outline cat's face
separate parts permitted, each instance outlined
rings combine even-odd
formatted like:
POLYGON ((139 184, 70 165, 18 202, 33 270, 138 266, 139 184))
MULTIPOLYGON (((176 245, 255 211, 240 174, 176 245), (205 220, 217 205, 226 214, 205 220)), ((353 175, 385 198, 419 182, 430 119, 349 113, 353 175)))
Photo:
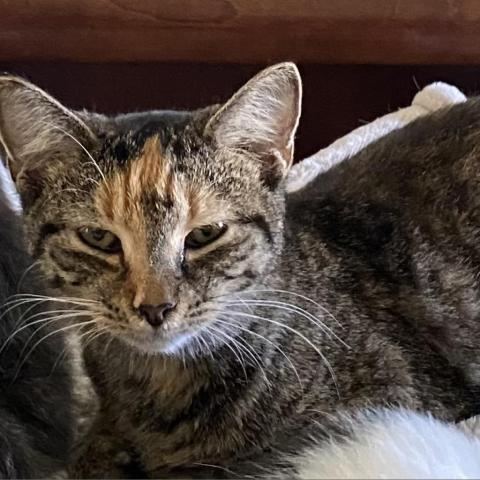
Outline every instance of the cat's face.
POLYGON ((88 114, 74 115, 35 87, 7 76, 0 80, 0 101, 1 135, 24 206, 32 250, 48 280, 62 295, 83 298, 94 312, 96 331, 107 331, 143 351, 175 353, 181 350, 197 351, 205 341, 201 333, 213 328, 220 336, 221 326, 214 326, 227 302, 244 289, 256 288, 272 269, 282 247, 283 205, 282 182, 290 165, 293 152, 293 137, 299 118, 300 88, 298 73, 292 64, 282 64, 261 73, 236 94, 224 107, 185 114, 160 113, 156 112, 110 119, 88 114))

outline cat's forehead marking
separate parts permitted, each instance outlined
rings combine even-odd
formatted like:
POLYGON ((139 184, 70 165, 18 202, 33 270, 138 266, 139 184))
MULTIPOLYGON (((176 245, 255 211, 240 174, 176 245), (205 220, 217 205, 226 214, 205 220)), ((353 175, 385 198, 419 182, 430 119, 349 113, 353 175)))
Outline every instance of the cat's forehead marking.
POLYGON ((132 241, 145 243, 147 231, 146 219, 144 218, 143 201, 147 192, 158 197, 166 196, 171 189, 172 178, 168 162, 162 153, 159 137, 155 136, 148 139, 138 156, 127 164, 124 168, 120 168, 102 182, 96 192, 95 202, 101 218, 105 224, 115 231, 130 231, 129 237, 136 236, 132 241))
POLYGON ((135 221, 135 217, 139 215, 142 199, 146 194, 155 196, 159 198, 168 198, 172 191, 173 178, 171 166, 162 149, 158 136, 152 136, 146 140, 142 149, 138 155, 122 168, 118 169, 102 183, 97 192, 97 206, 102 214, 111 222, 135 221))
MULTIPOLYGON (((177 199, 174 175, 169 160, 164 154, 158 136, 148 138, 138 155, 102 182, 96 192, 95 202, 102 224, 106 229, 110 229, 121 238, 126 262, 129 268, 129 285, 137 297, 144 289, 151 272, 150 257, 148 241, 152 228, 150 220, 145 214, 146 210, 144 204, 147 198, 169 199, 173 204, 177 199)), ((168 202, 162 201, 162 206, 168 202)))
POLYGON ((123 244, 125 259, 132 274, 132 281, 139 286, 150 275, 149 271, 152 266, 161 256, 164 263, 173 262, 181 251, 184 239, 190 230, 204 225, 221 221, 229 211, 228 206, 218 198, 213 187, 201 179, 201 175, 191 176, 177 170, 178 157, 163 148, 159 136, 155 135, 148 138, 137 155, 106 178, 97 189, 95 200, 101 227, 110 230, 119 236, 123 244))

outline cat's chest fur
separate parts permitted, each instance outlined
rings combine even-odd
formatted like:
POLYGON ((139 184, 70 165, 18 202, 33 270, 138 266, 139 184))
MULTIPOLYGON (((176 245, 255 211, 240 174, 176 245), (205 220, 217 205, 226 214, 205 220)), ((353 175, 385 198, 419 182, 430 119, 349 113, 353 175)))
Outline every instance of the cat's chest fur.
POLYGON ((91 357, 86 354, 87 362, 102 400, 102 411, 98 419, 98 425, 101 430, 106 425, 112 435, 122 438, 126 449, 132 448, 140 458, 142 466, 147 472, 164 471, 180 466, 190 465, 203 459, 226 460, 233 451, 244 447, 245 439, 243 433, 229 435, 236 424, 237 406, 232 403, 233 388, 228 390, 226 385, 215 384, 207 363, 197 362, 192 366, 178 358, 159 357, 153 358, 143 358, 135 353, 129 363, 128 357, 121 355, 115 361, 114 357, 98 355, 98 351, 91 357), (219 437, 223 441, 218 444, 219 437))

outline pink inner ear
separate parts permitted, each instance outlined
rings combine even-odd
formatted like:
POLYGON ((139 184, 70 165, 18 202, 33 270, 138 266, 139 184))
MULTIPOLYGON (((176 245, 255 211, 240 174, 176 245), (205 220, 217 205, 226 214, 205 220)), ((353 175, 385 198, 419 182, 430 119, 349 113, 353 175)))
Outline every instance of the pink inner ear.
MULTIPOLYGON (((61 153, 65 153, 65 158, 72 157, 81 149, 88 150, 97 138, 83 120, 45 92, 22 79, 8 76, 0 76, 0 135, 4 150, 9 158, 9 167, 13 177, 17 177, 21 171, 31 171, 35 168, 45 167, 46 162, 50 163, 53 157, 61 153)), ((29 173, 30 176, 37 177, 37 175, 29 173)))
POLYGON ((212 130, 217 142, 221 145, 237 149, 243 148, 258 154, 265 162, 264 154, 276 149, 285 160, 284 168, 289 168, 292 159, 293 139, 297 127, 300 114, 301 88, 301 81, 296 68, 293 64, 280 64, 262 72, 251 80, 221 108, 206 127, 212 130))

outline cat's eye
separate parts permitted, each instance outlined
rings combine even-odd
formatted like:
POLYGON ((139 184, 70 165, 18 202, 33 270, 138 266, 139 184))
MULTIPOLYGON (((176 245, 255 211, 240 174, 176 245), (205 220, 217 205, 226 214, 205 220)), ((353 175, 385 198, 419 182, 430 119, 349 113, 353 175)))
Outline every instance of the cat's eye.
POLYGON ((93 248, 109 253, 117 253, 121 251, 122 247, 120 239, 116 235, 106 230, 86 227, 78 229, 78 235, 82 241, 93 248))
POLYGON ((185 248, 190 249, 198 249, 203 247, 213 242, 222 236, 226 232, 227 228, 226 224, 220 223, 215 224, 207 225, 193 229, 187 236, 185 239, 185 248))

